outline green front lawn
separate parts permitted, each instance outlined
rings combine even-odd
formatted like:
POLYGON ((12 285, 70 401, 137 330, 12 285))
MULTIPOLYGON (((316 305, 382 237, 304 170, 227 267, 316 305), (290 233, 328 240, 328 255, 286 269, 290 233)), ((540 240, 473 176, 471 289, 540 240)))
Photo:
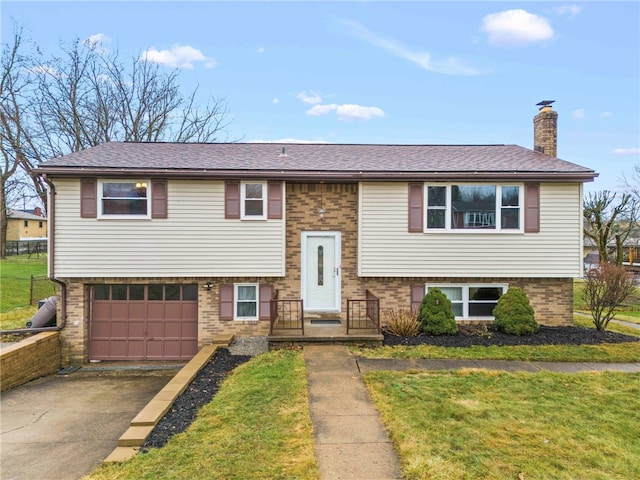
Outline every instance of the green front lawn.
POLYGON ((165 447, 141 454, 124 463, 103 465, 87 476, 84 480, 150 479, 176 480, 219 479, 291 479, 310 480, 320 478, 315 458, 304 360, 300 352, 281 350, 264 354, 237 368, 225 382, 211 403, 201 409, 195 421, 187 431, 172 438, 165 447))
MULTIPOLYGON (((30 306, 31 276, 47 276, 47 255, 42 254, 38 257, 25 255, 10 256, 0 262, 0 330, 6 330, 24 327, 26 323, 36 311, 37 306, 30 306)), ((42 299, 55 294, 54 285, 49 281, 37 281, 34 295, 35 299, 42 299)))
POLYGON ((423 373, 375 372, 365 375, 364 380, 400 457, 404 478, 437 480, 489 478, 499 480, 552 478, 557 480, 582 479, 621 479, 640 478, 640 374, 602 373, 561 374, 549 373, 505 373, 481 371, 461 371, 445 373, 423 373))

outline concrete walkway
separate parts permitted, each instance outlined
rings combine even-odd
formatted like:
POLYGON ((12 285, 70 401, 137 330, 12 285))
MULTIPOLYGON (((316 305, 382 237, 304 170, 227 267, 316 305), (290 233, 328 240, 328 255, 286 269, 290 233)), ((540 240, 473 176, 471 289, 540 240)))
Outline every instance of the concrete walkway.
POLYGON ((307 367, 311 416, 314 432, 316 458, 318 462, 321 480, 333 480, 356 479, 360 480, 401 479, 399 461, 385 430, 362 382, 356 361, 346 346, 334 345, 304 346, 304 356, 307 367))

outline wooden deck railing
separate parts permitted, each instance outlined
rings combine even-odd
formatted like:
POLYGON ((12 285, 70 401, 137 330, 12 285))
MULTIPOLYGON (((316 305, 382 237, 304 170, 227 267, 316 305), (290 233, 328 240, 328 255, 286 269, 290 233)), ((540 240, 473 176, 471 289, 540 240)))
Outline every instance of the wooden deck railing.
POLYGON ((375 329, 377 333, 380 333, 380 300, 368 290, 365 291, 365 299, 347 299, 347 334, 354 329, 375 329))
POLYGON ((273 335, 274 330, 300 330, 302 335, 304 335, 304 311, 302 299, 278 299, 278 291, 276 290, 270 302, 270 335, 273 335))

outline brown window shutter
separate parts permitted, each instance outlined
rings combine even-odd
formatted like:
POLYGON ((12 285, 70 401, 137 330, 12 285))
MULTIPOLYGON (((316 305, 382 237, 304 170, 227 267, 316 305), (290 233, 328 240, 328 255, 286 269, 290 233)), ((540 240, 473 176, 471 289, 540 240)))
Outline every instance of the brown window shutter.
POLYGON ((97 218, 97 180, 94 178, 81 178, 81 218, 97 218))
POLYGON ((225 181, 225 218, 230 219, 240 219, 240 204, 241 200, 240 189, 240 181, 225 181))
POLYGON ((168 197, 167 180, 151 180, 151 218, 168 218, 167 203, 168 197))
POLYGON ((425 286, 421 284, 416 285, 411 285, 411 310, 414 312, 418 312, 423 298, 425 295, 425 286))
POLYGON ((271 310, 270 306, 270 302, 273 295, 273 285, 265 284, 259 286, 259 320, 270 320, 270 314, 271 310))
POLYGON ((234 286, 230 284, 220 285, 219 290, 219 320, 233 320, 234 316, 234 286))
POLYGON ((424 197, 423 193, 424 185, 421 183, 408 183, 408 231, 411 232, 424 232, 423 221, 423 209, 424 197))
POLYGON ((268 190, 267 197, 268 201, 267 212, 267 218, 272 219, 283 219, 282 209, 283 210, 283 182, 268 182, 268 190))
POLYGON ((525 210, 524 229, 525 233, 535 233, 540 231, 540 188, 539 184, 525 184, 525 198, 524 202, 525 210))

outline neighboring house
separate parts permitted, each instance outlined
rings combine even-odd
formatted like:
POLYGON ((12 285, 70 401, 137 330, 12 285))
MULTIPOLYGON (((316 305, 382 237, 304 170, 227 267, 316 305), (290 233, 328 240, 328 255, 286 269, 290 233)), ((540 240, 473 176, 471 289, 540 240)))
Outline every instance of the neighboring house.
POLYGON ((24 211, 12 209, 7 209, 7 240, 10 241, 39 239, 47 239, 47 219, 42 214, 40 209, 36 208, 32 214, 24 211))
POLYGON ((65 284, 67 322, 62 335, 69 362, 108 359, 187 359, 217 334, 262 335, 269 333, 269 301, 277 290, 280 299, 303 299, 305 312, 345 317, 346 299, 363 298, 367 290, 380 299, 380 309, 416 306, 430 286, 440 286, 451 300, 459 321, 488 321, 499 296, 512 284, 524 288, 542 324, 569 326, 572 322, 572 278, 582 275, 582 212, 583 182, 594 180, 595 171, 541 153, 555 151, 556 112, 545 105, 535 119, 535 151, 515 145, 416 145, 108 143, 49 161, 39 167, 55 190, 50 197, 50 274, 65 284))

